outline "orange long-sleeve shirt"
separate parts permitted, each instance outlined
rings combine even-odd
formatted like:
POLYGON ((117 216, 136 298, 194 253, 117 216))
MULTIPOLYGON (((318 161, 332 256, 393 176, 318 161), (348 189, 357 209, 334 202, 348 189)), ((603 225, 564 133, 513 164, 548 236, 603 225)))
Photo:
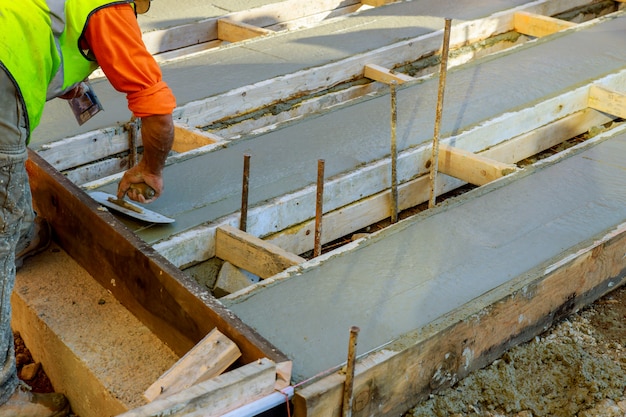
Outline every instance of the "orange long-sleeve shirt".
POLYGON ((91 51, 110 82, 116 90, 126 94, 129 108, 135 117, 170 114, 176 106, 176 100, 170 88, 162 79, 162 73, 158 64, 147 50, 143 42, 141 31, 132 8, 129 4, 122 4, 103 8, 94 13, 89 20, 85 34, 85 38, 91 51))

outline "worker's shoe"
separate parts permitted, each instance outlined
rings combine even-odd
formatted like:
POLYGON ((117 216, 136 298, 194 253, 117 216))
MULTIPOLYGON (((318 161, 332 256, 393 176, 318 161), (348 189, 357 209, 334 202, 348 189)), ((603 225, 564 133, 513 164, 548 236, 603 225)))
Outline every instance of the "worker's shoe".
POLYGON ((55 393, 44 394, 34 393, 26 386, 20 384, 14 393, 7 402, 0 406, 0 417, 64 417, 69 415, 70 411, 70 405, 67 399, 63 394, 55 393))
POLYGON ((21 238, 17 246, 15 260, 16 270, 23 266, 24 260, 41 252, 49 247, 51 240, 51 228, 48 222, 43 217, 36 217, 34 223, 33 227, 28 235, 21 238))

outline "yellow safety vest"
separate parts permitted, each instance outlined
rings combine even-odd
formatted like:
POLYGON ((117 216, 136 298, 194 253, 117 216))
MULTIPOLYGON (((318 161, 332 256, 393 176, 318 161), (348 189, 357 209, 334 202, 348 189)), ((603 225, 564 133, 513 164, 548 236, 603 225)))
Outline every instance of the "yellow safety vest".
POLYGON ((97 63, 88 57, 88 51, 83 51, 80 47, 80 41, 90 16, 99 9, 110 5, 132 3, 132 0, 111 1, 107 0, 0 0, 0 65, 4 66, 15 81, 26 107, 30 132, 39 124, 46 101, 62 94, 84 79, 98 67, 97 63))

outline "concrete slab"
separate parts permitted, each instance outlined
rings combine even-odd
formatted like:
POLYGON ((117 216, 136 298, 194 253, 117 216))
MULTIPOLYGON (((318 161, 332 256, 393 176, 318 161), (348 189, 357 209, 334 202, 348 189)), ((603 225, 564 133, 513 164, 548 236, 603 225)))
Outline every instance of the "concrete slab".
POLYGON ((184 3, 179 0, 160 0, 152 2, 149 12, 138 16, 138 21, 143 31, 145 32, 193 23, 206 19, 222 16, 231 13, 258 7, 269 4, 280 3, 282 0, 214 0, 209 2, 201 0, 186 0, 184 3))
MULTIPOLYGON (((146 227, 128 220, 128 225, 146 241, 151 243, 239 210, 243 153, 251 153, 250 206, 303 188, 316 182, 317 159, 325 159, 325 174, 327 179, 389 156, 388 94, 375 97, 367 97, 354 104, 323 114, 318 114, 272 132, 232 143, 228 147, 168 166, 165 170, 165 184, 167 191, 150 209, 177 219, 173 225, 146 227)), ((569 32, 546 41, 540 40, 500 55, 496 58, 490 57, 448 72, 445 109, 442 124, 442 138, 458 134, 502 114, 515 111, 582 85, 625 67, 626 52, 613 47, 623 36, 626 16, 621 15, 582 30, 569 32)), ((409 149, 432 139, 438 79, 431 80, 401 88, 398 93, 398 150, 409 149)), ((99 188, 107 192, 114 192, 116 184, 112 183, 99 188)), ((316 210, 312 204, 310 211, 312 217, 316 210)))
POLYGON ((345 361, 349 327, 355 325, 360 327, 358 354, 368 352, 423 326, 452 310, 555 258, 585 241, 619 226, 626 218, 626 165, 621 157, 626 150, 626 134, 621 133, 555 164, 509 177, 465 195, 451 204, 446 204, 381 232, 342 251, 302 265, 302 269, 237 298, 224 301, 235 314, 274 343, 294 361, 294 381, 302 381, 345 361))
MULTIPOLYGON (((242 45, 213 50, 187 59, 162 65, 165 80, 170 84, 177 98, 178 106, 275 77, 326 64, 403 40, 413 38, 443 28, 443 17, 449 17, 461 20, 468 20, 488 16, 498 11, 529 3, 525 0, 506 2, 495 0, 484 0, 479 2, 468 0, 459 1, 448 0, 437 2, 400 2, 350 15, 309 29, 281 32, 265 38, 246 42, 242 45)), ((52 100, 46 106, 40 127, 33 135, 32 144, 33 149, 52 141, 97 129, 127 122, 130 116, 124 96, 113 89, 106 79, 99 79, 92 84, 106 110, 83 126, 77 126, 67 105, 61 100, 52 100)))

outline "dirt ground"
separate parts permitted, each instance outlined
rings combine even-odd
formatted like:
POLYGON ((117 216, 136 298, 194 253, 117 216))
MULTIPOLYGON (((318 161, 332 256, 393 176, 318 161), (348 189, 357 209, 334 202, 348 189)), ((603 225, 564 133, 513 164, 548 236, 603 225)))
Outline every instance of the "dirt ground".
POLYGON ((626 288, 621 287, 591 305, 577 312, 529 342, 512 349, 486 368, 474 372, 454 386, 434 395, 408 412, 404 417, 448 416, 453 417, 609 417, 626 416, 626 288))

